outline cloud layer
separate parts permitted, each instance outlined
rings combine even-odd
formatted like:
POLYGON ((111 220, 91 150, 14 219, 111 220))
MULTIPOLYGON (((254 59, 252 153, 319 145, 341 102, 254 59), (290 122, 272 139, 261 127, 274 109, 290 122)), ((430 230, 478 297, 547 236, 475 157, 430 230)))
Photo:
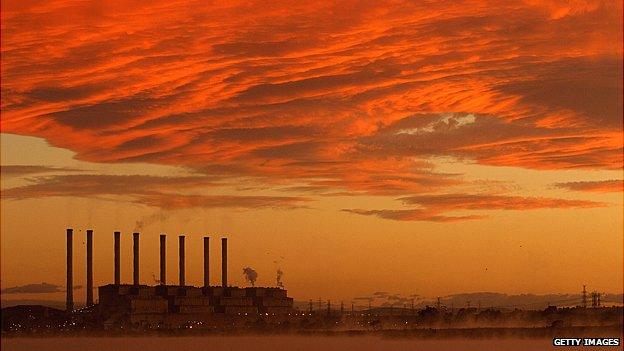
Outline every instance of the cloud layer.
POLYGON ((103 175, 84 174, 80 175, 65 175, 43 176, 30 179, 32 184, 7 189, 2 192, 2 198, 14 200, 63 196, 120 200, 124 199, 134 203, 170 210, 193 208, 301 208, 308 199, 303 197, 273 196, 221 195, 203 195, 195 193, 198 188, 216 186, 215 180, 205 176, 189 177, 168 177, 132 175, 103 175), (184 189, 194 193, 183 193, 184 189))
MULTIPOLYGON (((6 288, 1 291, 2 294, 34 294, 49 293, 64 292, 66 291, 65 287, 53 284, 49 284, 44 282, 39 284, 29 284, 25 285, 6 288)), ((77 285, 79 286, 74 286, 74 290, 77 289, 81 289, 81 286, 77 285)))
POLYGON ((603 181, 580 181, 576 182, 556 183, 555 186, 560 188, 577 191, 592 192, 596 192, 600 193, 605 192, 622 192, 624 189, 624 181, 620 180, 605 180, 603 181))
MULTIPOLYGON (((306 3, 289 1, 212 3, 183 1, 125 2, 65 1, 3 2, 2 7, 2 132, 43 137, 54 145, 75 151, 79 159, 97 162, 145 162, 188 167, 212 177, 247 177, 270 186, 296 185, 323 192, 344 191, 348 193, 403 196, 441 191, 462 181, 454 175, 438 173, 427 161, 434 156, 450 156, 483 164, 538 169, 622 169, 622 3, 614 1, 500 1, 384 2, 346 1, 306 3)), ((245 206, 293 205, 301 199, 251 197, 240 199, 193 196, 165 200, 160 193, 138 193, 137 202, 171 208, 245 202, 245 206)), ((53 177, 13 192, 8 196, 18 198, 34 191, 40 194, 51 186, 63 186, 53 177)), ((410 211, 374 213, 392 218, 437 218, 435 214, 410 211)))
POLYGON ((400 198, 405 204, 419 206, 415 208, 400 210, 376 210, 346 209, 342 211, 363 215, 373 215, 381 218, 404 221, 423 221, 446 222, 477 219, 485 218, 485 215, 447 215, 446 212, 485 210, 524 210, 554 208, 590 208, 604 206, 605 204, 593 201, 557 199, 551 198, 498 195, 470 194, 441 194, 437 195, 422 195, 400 198))
POLYGON ((75 169, 45 166, 29 165, 4 165, 0 167, 0 171, 3 177, 20 177, 33 174, 52 173, 75 172, 80 170, 75 169))

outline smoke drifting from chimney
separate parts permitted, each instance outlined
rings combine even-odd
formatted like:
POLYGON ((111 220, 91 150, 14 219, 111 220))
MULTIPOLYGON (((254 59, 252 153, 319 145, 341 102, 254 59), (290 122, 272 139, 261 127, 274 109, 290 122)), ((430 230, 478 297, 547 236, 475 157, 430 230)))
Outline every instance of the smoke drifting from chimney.
POLYGON ((257 280, 258 274, 254 269, 249 267, 245 267, 244 269, 243 267, 243 273, 245 277, 246 280, 250 283, 252 287, 255 286, 255 281, 257 280))
POLYGON ((284 288, 283 282, 281 280, 284 273, 283 272, 279 267, 277 270, 276 277, 276 281, 277 287, 284 288))
POLYGON ((134 230, 132 231, 138 232, 142 232, 145 227, 155 223, 164 221, 168 219, 169 215, 163 212, 157 212, 150 215, 144 217, 140 219, 135 222, 134 230))

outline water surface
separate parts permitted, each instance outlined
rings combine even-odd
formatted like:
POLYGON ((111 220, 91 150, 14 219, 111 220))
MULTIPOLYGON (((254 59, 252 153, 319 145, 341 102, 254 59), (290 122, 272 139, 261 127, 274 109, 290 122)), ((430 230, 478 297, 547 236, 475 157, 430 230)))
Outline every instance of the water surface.
MULTIPOLYGON (((379 350, 444 351, 450 350, 465 351, 499 350, 503 351, 552 350, 558 349, 552 346, 552 339, 456 339, 444 340, 398 339, 369 336, 232 336, 200 336, 196 337, 99 337, 51 338, 1 338, 2 351, 19 351, 23 350, 78 351, 90 350, 99 351, 161 351, 208 350, 212 351, 229 350, 249 350, 260 351, 293 350, 307 351, 320 350, 324 351, 337 350, 379 350)), ((565 347, 566 350, 584 349, 565 347)), ((615 348, 603 348, 609 350, 615 348)))

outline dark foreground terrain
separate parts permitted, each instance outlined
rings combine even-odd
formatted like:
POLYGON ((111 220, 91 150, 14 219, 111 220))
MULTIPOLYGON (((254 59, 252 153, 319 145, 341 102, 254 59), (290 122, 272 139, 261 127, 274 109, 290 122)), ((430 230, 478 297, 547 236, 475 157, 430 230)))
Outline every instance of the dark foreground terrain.
MULTIPOLYGON (((445 351, 449 350, 466 351, 498 350, 513 351, 563 349, 552 346, 552 339, 548 338, 527 339, 513 338, 485 339, 436 339, 392 338, 377 336, 303 336, 284 335, 280 336, 230 336, 176 337, 109 337, 99 338, 87 337, 65 338, 2 338, 2 351, 40 350, 61 351, 80 351, 84 350, 105 351, 116 350, 120 351, 147 350, 153 351, 180 350, 255 350, 259 351, 290 350, 312 351, 319 350, 329 351, 334 350, 398 350, 445 351)), ((566 347, 565 350, 580 350, 597 348, 582 348, 566 347)), ((619 347, 603 347, 599 349, 615 350, 619 347)))
POLYGON ((261 323, 261 316, 235 317, 226 324, 209 327, 190 324, 181 328, 145 328, 140 326, 124 325, 105 327, 97 317, 97 310, 82 310, 71 313, 43 306, 16 306, 2 309, 2 350, 93 350, 97 351, 124 350, 156 351, 163 350, 399 350, 540 350, 619 349, 619 347, 581 348, 552 346, 553 338, 622 338, 622 308, 583 309, 579 308, 550 308, 538 311, 507 311, 463 309, 453 312, 428 308, 410 313, 405 312, 386 314, 374 310, 356 314, 301 314, 289 317, 280 324, 261 323))

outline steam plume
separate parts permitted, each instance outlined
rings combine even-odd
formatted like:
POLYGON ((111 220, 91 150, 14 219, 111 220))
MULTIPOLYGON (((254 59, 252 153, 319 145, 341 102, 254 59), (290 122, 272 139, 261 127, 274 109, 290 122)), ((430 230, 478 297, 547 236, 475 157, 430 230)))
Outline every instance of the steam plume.
POLYGON ((255 286, 255 281, 257 280, 258 274, 254 269, 249 267, 245 267, 244 269, 243 267, 243 274, 245 275, 245 279, 250 283, 252 287, 255 286))
POLYGON ((281 280, 281 279, 283 275, 283 271, 279 268, 277 270, 276 279, 277 287, 283 288, 284 286, 282 281, 281 280))
POLYGON ((146 216, 135 222, 135 226, 133 231, 138 232, 142 231, 145 227, 150 225, 156 222, 161 221, 161 222, 167 220, 169 216, 164 212, 157 212, 150 215, 146 216))

